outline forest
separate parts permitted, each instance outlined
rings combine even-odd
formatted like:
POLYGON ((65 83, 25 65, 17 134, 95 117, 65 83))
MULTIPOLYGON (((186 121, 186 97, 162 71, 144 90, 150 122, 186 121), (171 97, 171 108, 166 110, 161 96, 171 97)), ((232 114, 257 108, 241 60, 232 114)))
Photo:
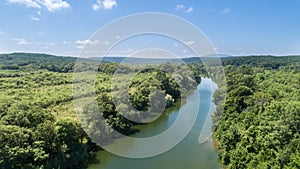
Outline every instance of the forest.
MULTIPOLYGON (((93 153, 101 149, 90 139, 79 123, 74 109, 72 88, 73 80, 73 74, 76 58, 55 56, 43 54, 13 53, 13 54, 0 54, 0 168, 6 169, 15 168, 59 168, 63 169, 74 168, 86 168, 89 162, 95 160, 93 153)), ((214 134, 221 161, 229 168, 300 168, 300 56, 275 57, 271 56, 250 56, 248 57, 234 57, 222 58, 226 75, 227 84, 222 84, 214 94, 214 103, 218 106, 213 118, 217 127, 214 134)), ((201 81, 201 76, 207 76, 206 70, 198 58, 185 58, 186 65, 177 65, 166 63, 158 64, 141 71, 141 66, 134 67, 133 73, 139 72, 132 81, 128 92, 130 101, 137 110, 143 111, 149 108, 151 99, 159 95, 165 96, 168 107, 187 91, 195 88, 201 81), (185 68, 192 70, 192 74, 181 74, 185 68), (168 70, 177 76, 176 80, 168 73, 160 69, 168 70), (161 93, 152 93, 152 89, 160 89, 161 93)), ((117 111, 125 111, 129 108, 122 104, 116 107, 112 99, 111 91, 116 87, 110 85, 112 76, 118 67, 120 76, 126 78, 130 72, 130 67, 122 66, 109 59, 107 59, 97 67, 95 90, 95 94, 98 106, 107 124, 121 133, 128 135, 134 133, 133 126, 137 124, 120 115, 117 111)), ((89 106, 83 108, 85 112, 94 112, 93 107, 89 106)), ((146 117, 142 114, 130 114, 142 119, 146 117)), ((100 125, 90 123, 88 125, 100 125)))
MULTIPOLYGON (((71 168, 85 168, 90 161, 96 160, 93 153, 102 149, 93 142, 82 128, 77 118, 73 103, 72 83, 78 83, 73 81, 73 72, 76 59, 69 57, 62 57, 40 54, 31 54, 18 53, 14 54, 5 54, 0 56, 0 91, 1 95, 0 100, 0 168, 6 169, 13 168, 43 168, 47 169, 58 168, 66 169, 71 168)), ((156 99, 158 95, 165 100, 168 108, 187 91, 195 88, 201 82, 200 72, 205 73, 203 66, 194 64, 180 65, 169 64, 165 63, 147 67, 141 66, 134 67, 133 70, 137 74, 132 81, 129 87, 129 95, 130 101, 135 108, 140 111, 144 111, 149 108, 151 99, 156 99), (192 72, 183 74, 185 68, 189 68, 192 72), (160 93, 151 92, 155 89, 159 89, 160 93), (173 74, 173 76, 162 70, 167 70, 173 74), (176 76, 177 82, 173 77, 176 76)), ((95 91, 95 95, 101 114, 105 120, 97 124, 87 121, 88 125, 101 125, 106 124, 122 134, 128 135, 135 132, 132 128, 136 123, 129 120, 120 115, 117 111, 125 111, 129 108, 122 104, 116 107, 112 99, 112 88, 111 83, 112 77, 117 67, 122 70, 119 74, 121 80, 127 77, 130 73, 130 66, 125 65, 121 66, 117 63, 113 63, 105 62, 100 64, 96 70, 95 91)), ((95 113, 93 107, 88 105, 84 107, 84 112, 89 113, 95 113)), ((149 118, 143 114, 130 114, 140 119, 149 118)), ((100 137, 108 133, 100 133, 89 131, 100 137)), ((106 138, 108 143, 112 141, 111 138, 106 138)), ((107 128, 102 130, 110 132, 107 128)), ((162 100, 156 100, 157 104, 162 100)))
POLYGON ((300 67, 299 56, 283 57, 276 57, 266 56, 268 57, 227 58, 224 60, 226 76, 227 86, 221 86, 214 94, 214 102, 218 105, 214 118, 217 127, 214 136, 217 141, 217 146, 219 150, 219 155, 222 162, 228 168, 238 169, 243 168, 254 168, 295 169, 300 168, 300 71, 300 67), (226 97, 225 102, 220 101, 220 99, 226 97), (226 96, 222 93, 227 90, 226 96))

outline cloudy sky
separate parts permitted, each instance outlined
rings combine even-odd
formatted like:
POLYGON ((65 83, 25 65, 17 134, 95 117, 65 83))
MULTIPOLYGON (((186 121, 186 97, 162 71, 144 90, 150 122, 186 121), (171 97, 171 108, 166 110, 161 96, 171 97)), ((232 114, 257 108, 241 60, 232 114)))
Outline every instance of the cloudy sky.
MULTIPOLYGON (((232 0, 225 1, 217 0, 141 0, 27 0, 0 0, 0 53, 21 52, 31 52, 46 53, 60 55, 65 55, 78 56, 83 48, 87 44, 100 43, 108 45, 111 42, 105 41, 101 42, 88 40, 95 32, 108 23, 121 17, 132 14, 146 12, 159 12, 171 14, 185 19, 198 27, 208 38, 211 41, 218 53, 234 55, 268 54, 279 55, 300 54, 300 1, 296 0, 283 1, 265 0, 238 1, 232 0)), ((138 50, 128 45, 123 45, 123 48, 119 47, 113 52, 117 55, 126 55, 138 50)), ((181 47, 176 42, 168 42, 173 44, 171 50, 176 50, 181 47)), ((144 43, 150 43, 154 37, 146 36, 144 43)), ((194 45, 195 41, 191 39, 185 45, 194 45)), ((132 43, 136 42, 144 37, 140 37, 132 40, 132 43)), ((187 52, 184 48, 177 50, 183 53, 187 52)), ((114 35, 115 38, 121 38, 117 35, 114 35)))

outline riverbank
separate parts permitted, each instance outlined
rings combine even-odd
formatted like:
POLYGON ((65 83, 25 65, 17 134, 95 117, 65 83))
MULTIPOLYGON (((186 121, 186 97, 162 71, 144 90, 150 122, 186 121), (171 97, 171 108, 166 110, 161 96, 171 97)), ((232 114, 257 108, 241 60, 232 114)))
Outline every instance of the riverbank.
MULTIPOLYGON (((189 168, 190 169, 208 169, 221 168, 218 162, 218 156, 211 141, 199 144, 198 140, 200 132, 207 118, 211 113, 210 109, 213 91, 210 86, 212 82, 211 79, 203 79, 202 83, 198 86, 197 90, 194 90, 190 95, 186 97, 186 103, 177 109, 172 109, 169 113, 165 113, 154 122, 146 125, 138 126, 142 128, 142 131, 133 135, 133 137, 141 138, 156 135, 162 131, 165 131, 173 125, 180 112, 187 113, 194 109, 196 104, 199 104, 198 115, 194 126, 187 135, 180 143, 170 150, 157 156, 149 158, 133 159, 126 158, 114 155, 106 151, 101 151, 97 153, 97 157, 101 163, 89 165, 89 169, 114 169, 118 168, 127 169, 138 168, 151 169, 155 168, 160 169, 170 168, 175 169, 189 168), (201 100, 200 104, 196 102, 198 96, 201 100)), ((142 146, 134 142, 129 142, 125 144, 126 147, 126 151, 133 152, 138 152, 144 150, 139 146, 142 146)), ((122 138, 117 141, 123 141, 122 138)))

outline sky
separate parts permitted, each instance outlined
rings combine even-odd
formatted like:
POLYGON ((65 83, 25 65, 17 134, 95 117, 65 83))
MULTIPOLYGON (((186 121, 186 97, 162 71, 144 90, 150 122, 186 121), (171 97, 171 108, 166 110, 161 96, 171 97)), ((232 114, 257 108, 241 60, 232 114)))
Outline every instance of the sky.
MULTIPOLYGON (((277 0, 250 0, 246 1, 236 0, 144 0, 0 0, 0 53, 25 52, 44 53, 67 56, 79 56, 82 50, 86 44, 97 43, 88 39, 104 26, 113 21, 121 17, 138 13, 149 12, 159 12, 174 15, 184 19, 193 24, 202 31, 212 44, 217 53, 231 55, 291 55, 300 54, 300 0, 294 0, 285 1, 277 0)), ((176 42, 161 39, 156 36, 145 35, 144 37, 136 37, 128 41, 127 45, 121 45, 115 48, 114 55, 128 55, 140 49, 134 45, 144 43, 150 43, 154 40, 158 43, 160 42, 162 48, 167 47, 162 44, 168 43, 172 44, 165 50, 176 51, 183 54, 189 52, 176 42)), ((195 44, 196 39, 184 42, 187 46, 195 44)), ((104 40, 103 44, 109 44, 110 42, 104 40)), ((114 38, 120 38, 117 34, 114 38)))

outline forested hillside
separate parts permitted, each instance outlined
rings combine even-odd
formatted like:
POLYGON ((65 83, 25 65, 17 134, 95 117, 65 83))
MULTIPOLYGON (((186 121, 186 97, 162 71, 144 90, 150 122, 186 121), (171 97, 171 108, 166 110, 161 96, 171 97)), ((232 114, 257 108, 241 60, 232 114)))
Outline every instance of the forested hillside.
MULTIPOLYGON (((224 63, 229 65, 225 67, 227 83, 227 94, 225 103, 218 101, 225 95, 221 95, 226 88, 222 87, 217 90, 214 96, 215 103, 218 104, 217 110, 225 109, 215 132, 215 137, 218 142, 218 146, 222 162, 230 168, 236 169, 249 168, 290 168, 295 169, 300 168, 300 70, 299 57, 268 57, 226 58, 224 63)), ((220 112, 217 112, 215 119, 220 118, 220 112)))
POLYGON ((48 70, 54 72, 68 72, 72 71, 76 58, 72 57, 62 57, 45 54, 23 53, 13 53, 11 54, 0 54, 0 69, 13 70, 34 70, 43 69, 48 70))
POLYGON ((300 61, 300 56, 248 56, 246 57, 230 57, 222 58, 222 61, 224 65, 228 65, 239 66, 246 65, 254 67, 261 67, 267 69, 277 69, 282 66, 287 66, 287 67, 295 65, 299 65, 300 61))

